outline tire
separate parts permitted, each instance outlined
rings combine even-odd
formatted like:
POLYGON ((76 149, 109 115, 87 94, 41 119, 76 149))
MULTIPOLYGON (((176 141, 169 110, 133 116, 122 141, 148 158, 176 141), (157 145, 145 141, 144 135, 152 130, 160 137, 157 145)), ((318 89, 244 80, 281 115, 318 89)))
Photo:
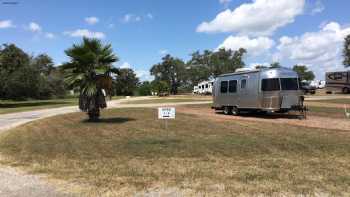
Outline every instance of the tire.
POLYGON ((232 107, 226 106, 225 106, 223 110, 224 114, 227 115, 231 115, 232 113, 232 107))
POLYGON ((232 109, 232 113, 234 116, 238 116, 239 114, 240 113, 238 108, 237 107, 233 107, 232 109))
POLYGON ((350 93, 350 89, 346 87, 344 87, 342 91, 342 93, 347 94, 349 94, 350 93))

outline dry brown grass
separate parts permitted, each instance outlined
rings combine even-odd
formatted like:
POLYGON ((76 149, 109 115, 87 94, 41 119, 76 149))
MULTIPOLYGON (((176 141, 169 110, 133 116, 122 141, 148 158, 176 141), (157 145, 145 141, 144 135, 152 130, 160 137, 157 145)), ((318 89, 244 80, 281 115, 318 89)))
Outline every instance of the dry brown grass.
POLYGON ((81 113, 68 114, 34 122, 9 131, 0 137, 0 152, 4 156, 3 163, 21 167, 34 173, 43 173, 55 178, 70 181, 83 186, 84 195, 95 196, 131 196, 137 194, 177 194, 187 196, 208 196, 265 195, 294 195, 298 194, 313 195, 317 193, 335 195, 348 195, 350 191, 350 133, 339 130, 316 129, 279 124, 244 121, 214 121, 198 116, 178 113, 175 121, 169 121, 169 131, 164 131, 164 123, 156 119, 156 109, 122 109, 104 111, 101 123, 85 123, 85 115, 81 113))

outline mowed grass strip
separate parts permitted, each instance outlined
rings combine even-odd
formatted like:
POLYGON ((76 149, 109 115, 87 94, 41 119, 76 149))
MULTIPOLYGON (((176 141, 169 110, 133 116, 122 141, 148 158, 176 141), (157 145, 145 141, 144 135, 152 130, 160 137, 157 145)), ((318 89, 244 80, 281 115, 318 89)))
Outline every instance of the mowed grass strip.
POLYGON ((179 195, 192 196, 204 195, 208 196, 259 195, 294 195, 298 194, 313 195, 318 194, 345 195, 350 193, 350 134, 344 131, 315 129, 287 125, 241 121, 228 121, 216 122, 196 116, 178 113, 176 119, 168 121, 168 130, 165 130, 164 122, 156 119, 157 113, 156 109, 118 109, 103 111, 101 123, 90 123, 85 121, 86 116, 82 113, 73 113, 36 121, 4 133, 0 138, 0 152, 2 156, 2 163, 22 167, 34 173, 43 173, 55 178, 61 179, 84 185, 86 196, 131 196, 147 190, 175 190, 179 195))
POLYGON ((78 103, 78 98, 70 98, 68 99, 61 99, 43 100, 39 100, 19 101, 8 101, 0 100, 0 114, 11 113, 27 111, 43 109, 59 107, 75 105, 78 103))
MULTIPOLYGON (((0 100, 0 114, 4 114, 11 113, 28 111, 45 109, 62 107, 69 106, 73 106, 78 104, 78 98, 67 98, 65 99, 58 99, 42 100, 38 100, 18 101, 4 100, 0 100)), ((124 98, 120 96, 116 96, 112 98, 114 100, 124 98)))

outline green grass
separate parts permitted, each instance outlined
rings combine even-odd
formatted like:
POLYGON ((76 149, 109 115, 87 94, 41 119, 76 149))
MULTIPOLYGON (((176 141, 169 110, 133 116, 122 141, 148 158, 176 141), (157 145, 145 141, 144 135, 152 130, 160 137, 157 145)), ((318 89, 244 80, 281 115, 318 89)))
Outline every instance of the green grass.
MULTIPOLYGON (((0 114, 2 114, 20 112, 35 110, 45 109, 52 108, 77 105, 78 103, 78 98, 68 98, 66 99, 60 99, 42 100, 38 100, 20 101, 0 100, 0 114)), ((113 99, 119 99, 123 97, 121 97, 113 97, 113 99)))
POLYGON ((68 99, 60 99, 44 100, 40 100, 20 101, 1 101, 0 99, 0 114, 10 113, 28 111, 42 109, 59 107, 75 105, 79 102, 77 98, 70 98, 68 99))
POLYGON ((120 109, 103 111, 101 123, 86 122, 84 113, 76 113, 58 116, 33 122, 2 134, 0 138, 0 151, 3 164, 18 166, 35 173, 43 173, 52 177, 82 184, 83 192, 92 196, 110 195, 133 196, 138 192, 153 188, 175 188, 185 196, 211 196, 220 194, 220 196, 251 195, 263 194, 268 196, 283 194, 287 195, 323 193, 333 195, 344 195, 350 193, 350 134, 344 131, 317 129, 278 124, 241 121, 224 121, 216 122, 196 116, 178 113, 176 119, 168 121, 168 130, 165 130, 164 122, 156 119, 157 113, 155 109, 120 109))

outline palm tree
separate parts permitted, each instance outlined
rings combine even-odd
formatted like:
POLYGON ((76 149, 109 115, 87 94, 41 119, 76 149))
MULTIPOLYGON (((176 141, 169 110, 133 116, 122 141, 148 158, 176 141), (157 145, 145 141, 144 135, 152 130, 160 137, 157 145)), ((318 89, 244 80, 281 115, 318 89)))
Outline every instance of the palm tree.
POLYGON ((65 79, 68 85, 72 88, 78 88, 80 92, 79 101, 79 109, 87 113, 90 121, 95 121, 99 119, 100 113, 100 108, 107 108, 105 97, 105 93, 110 95, 112 86, 112 73, 118 74, 118 69, 112 67, 113 63, 118 61, 118 57, 113 52, 111 45, 103 45, 100 40, 96 39, 83 38, 83 42, 77 45, 75 44, 70 48, 65 51, 66 55, 70 57, 70 61, 62 65, 62 68, 65 74, 65 79))

